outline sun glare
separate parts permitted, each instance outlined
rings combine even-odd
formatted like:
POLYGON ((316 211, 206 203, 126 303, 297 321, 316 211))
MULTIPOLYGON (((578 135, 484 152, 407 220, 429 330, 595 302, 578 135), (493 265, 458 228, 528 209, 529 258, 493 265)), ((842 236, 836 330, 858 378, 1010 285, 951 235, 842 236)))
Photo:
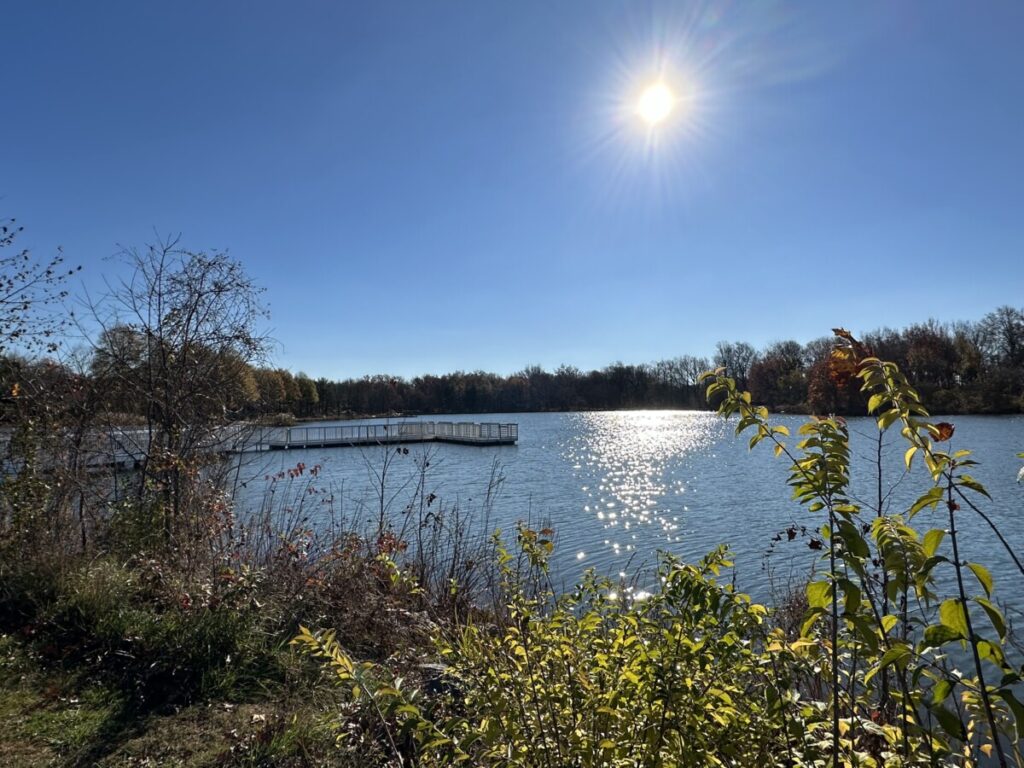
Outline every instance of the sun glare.
POLYGON ((643 92, 637 106, 637 113, 648 125, 653 127, 667 119, 672 112, 676 104, 676 97, 668 87, 662 83, 655 83, 647 87, 643 92))

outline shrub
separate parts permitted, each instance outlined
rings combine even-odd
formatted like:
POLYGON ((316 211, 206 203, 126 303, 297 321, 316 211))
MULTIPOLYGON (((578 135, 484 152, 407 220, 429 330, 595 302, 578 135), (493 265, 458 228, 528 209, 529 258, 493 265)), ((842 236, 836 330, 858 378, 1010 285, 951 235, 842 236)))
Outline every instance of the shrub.
POLYGON ((692 566, 665 555, 658 572, 661 587, 653 593, 627 593, 621 586, 590 573, 572 593, 560 596, 536 587, 546 569, 547 541, 530 529, 520 529, 520 545, 534 566, 524 576, 508 565, 511 557, 500 548, 508 614, 499 626, 469 624, 438 640, 440 657, 447 662, 441 696, 429 700, 378 665, 353 662, 330 633, 314 634, 305 629, 295 641, 328 662, 338 680, 367 711, 380 717, 374 724, 400 754, 405 737, 415 741, 417 765, 446 765, 455 762, 501 766, 784 764, 795 721, 786 724, 789 681, 777 678, 765 659, 763 647, 772 640, 766 609, 718 578, 730 564, 723 548, 692 566))

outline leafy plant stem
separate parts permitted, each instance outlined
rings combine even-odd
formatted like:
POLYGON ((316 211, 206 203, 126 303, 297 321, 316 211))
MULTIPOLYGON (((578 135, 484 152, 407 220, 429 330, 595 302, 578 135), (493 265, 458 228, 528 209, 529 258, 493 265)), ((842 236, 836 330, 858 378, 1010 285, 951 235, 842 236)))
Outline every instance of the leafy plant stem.
MULTIPOLYGON (((876 517, 882 517, 884 500, 883 481, 883 440, 884 432, 879 429, 876 444, 876 459, 875 463, 877 491, 877 500, 876 517)), ((889 689, 888 668, 882 670, 881 677, 881 684, 879 698, 879 708, 885 711, 889 706, 889 689)), ((882 614, 887 615, 889 611, 888 596, 888 569, 882 567, 882 614)))
POLYGON ((834 512, 830 503, 828 507, 829 519, 829 550, 830 572, 832 588, 830 641, 832 692, 832 735, 833 747, 832 762, 833 768, 839 768, 840 735, 839 730, 840 697, 839 678, 839 660, 838 637, 839 615, 839 597, 835 534, 836 525, 834 512))
POLYGON ((785 687, 781 685, 777 664, 774 653, 769 650, 769 659, 772 669, 775 685, 779 693, 780 705, 780 711, 783 724, 788 764, 795 765, 796 763, 794 759, 792 741, 790 733, 790 723, 787 714, 786 700, 783 694, 785 687))
POLYGON ((958 538, 955 512, 957 505, 953 498, 953 491, 955 480, 952 470, 946 472, 947 484, 947 505, 950 529, 950 539, 959 595, 978 680, 979 690, 1000 767, 1005 768, 1007 764, 999 736, 988 692, 978 646, 978 639, 973 627, 963 577, 961 560, 959 555, 958 538))

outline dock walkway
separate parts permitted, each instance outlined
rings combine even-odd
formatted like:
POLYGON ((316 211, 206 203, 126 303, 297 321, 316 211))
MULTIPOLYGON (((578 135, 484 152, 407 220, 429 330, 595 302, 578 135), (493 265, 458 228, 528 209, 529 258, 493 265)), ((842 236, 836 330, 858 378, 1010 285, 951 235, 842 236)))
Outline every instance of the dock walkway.
POLYGON ((316 427, 297 427, 278 430, 278 434, 261 439, 262 447, 273 450, 320 447, 338 447, 430 442, 441 442, 471 445, 511 445, 516 443, 518 438, 518 425, 514 423, 492 423, 412 421, 388 424, 316 427))

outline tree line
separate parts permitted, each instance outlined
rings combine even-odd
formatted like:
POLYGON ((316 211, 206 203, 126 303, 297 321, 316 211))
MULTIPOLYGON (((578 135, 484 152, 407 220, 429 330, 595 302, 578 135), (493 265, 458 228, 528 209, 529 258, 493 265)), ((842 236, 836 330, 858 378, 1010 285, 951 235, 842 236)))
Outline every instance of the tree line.
MULTIPOLYGON (((333 380, 267 368, 254 371, 261 406, 303 417, 335 417, 371 414, 420 414, 596 410, 643 408, 708 408, 698 378, 707 369, 723 367, 751 392, 754 400, 775 410, 820 413, 862 413, 865 405, 856 386, 831 379, 828 362, 833 346, 832 337, 822 337, 803 344, 793 340, 777 341, 760 350, 745 342, 719 342, 712 358, 684 355, 648 364, 615 363, 598 370, 584 371, 566 364, 551 372, 534 365, 507 376, 481 371, 419 376, 411 379, 385 375, 333 380)), ((932 412, 961 413, 1014 413, 1024 411, 1024 310, 1002 305, 977 321, 946 323, 930 320, 900 329, 883 328, 864 334, 864 343, 880 357, 892 361, 909 373, 932 412)))
MULTIPOLYGON (((751 392, 754 401, 777 411, 849 414, 862 412, 865 404, 856 387, 830 378, 828 362, 833 340, 824 337, 802 344, 794 340, 777 341, 760 350, 745 342, 719 342, 712 357, 683 355, 649 364, 615 363, 589 372, 566 364, 550 371, 535 365, 509 375, 480 371, 428 374, 409 379, 385 374, 335 380, 264 364, 265 358, 230 345, 213 351, 193 342, 191 372, 179 383, 180 396, 199 398, 190 408, 212 406, 229 418, 341 418, 367 415, 485 413, 639 409, 707 409, 699 376, 709 369, 723 367, 751 392)), ((900 329, 883 328, 864 334, 864 342, 878 356, 894 362, 912 375, 925 403, 935 413, 1015 413, 1024 411, 1024 310, 1003 305, 976 321, 946 323, 930 320, 900 329)), ((6 365, 47 378, 87 378, 97 385, 106 410, 127 418, 144 416, 151 398, 139 396, 151 374, 152 343, 147 346, 145 330, 126 322, 104 328, 77 372, 66 362, 25 363, 8 357, 6 365)))

